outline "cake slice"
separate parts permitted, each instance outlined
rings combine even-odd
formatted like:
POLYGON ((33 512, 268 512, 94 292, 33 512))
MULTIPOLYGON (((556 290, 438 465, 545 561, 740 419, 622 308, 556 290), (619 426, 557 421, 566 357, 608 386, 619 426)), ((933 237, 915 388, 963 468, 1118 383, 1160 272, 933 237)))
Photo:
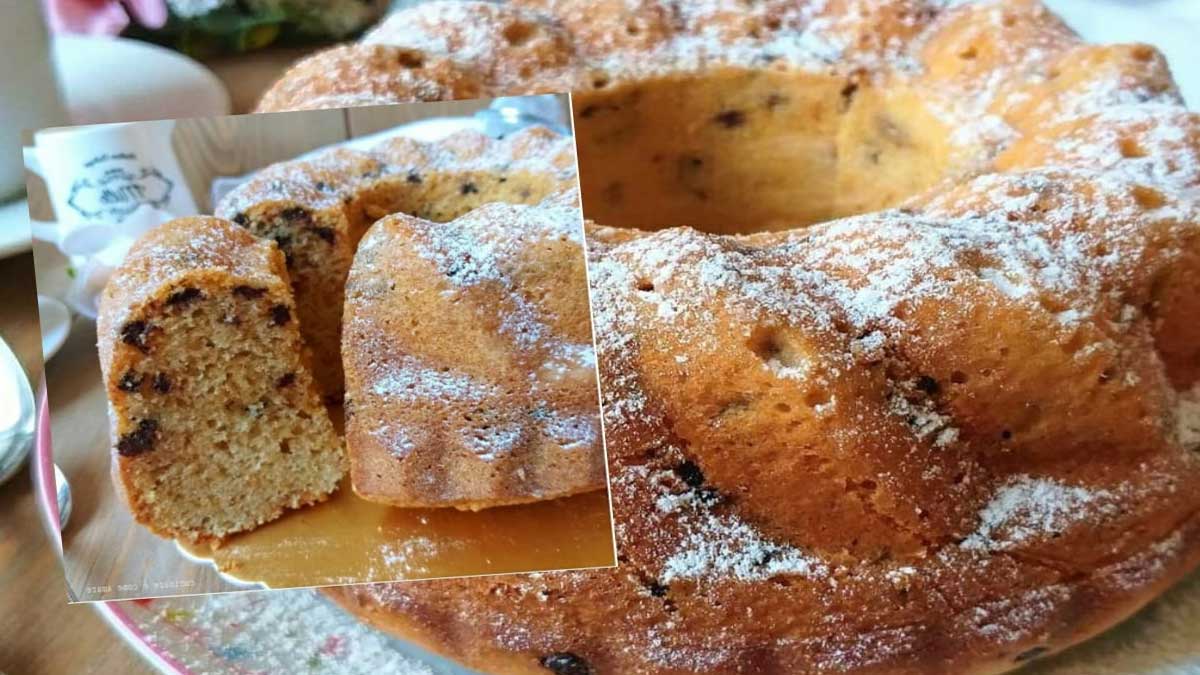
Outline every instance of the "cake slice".
POLYGON ((283 255, 274 243, 261 240, 230 222, 209 216, 173 220, 142 236, 109 281, 102 298, 98 320, 99 353, 109 403, 114 481, 136 520, 161 536, 216 543, 231 534, 249 530, 280 516, 285 510, 320 501, 334 491, 345 472, 345 454, 313 381, 297 321, 283 255))
POLYGON ((578 200, 574 192, 552 197, 535 206, 492 203, 448 223, 437 223, 398 213, 376 222, 361 242, 347 281, 342 351, 346 382, 347 444, 354 490, 366 499, 399 506, 474 509, 555 498, 605 487, 605 472, 578 200))

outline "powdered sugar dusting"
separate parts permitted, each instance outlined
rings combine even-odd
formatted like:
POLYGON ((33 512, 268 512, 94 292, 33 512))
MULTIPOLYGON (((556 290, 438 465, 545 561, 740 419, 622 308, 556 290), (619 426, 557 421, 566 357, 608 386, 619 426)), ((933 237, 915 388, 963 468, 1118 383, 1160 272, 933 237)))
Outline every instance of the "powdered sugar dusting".
POLYGON ((1063 533, 1073 524, 1092 521, 1099 515, 1116 513, 1115 494, 1106 490, 1067 485, 1053 480, 1020 475, 1002 487, 980 513, 980 525, 962 544, 962 548, 970 550, 1006 550, 1027 542, 1042 540, 1063 533))
POLYGON ((685 526, 692 526, 678 551, 667 558, 663 566, 662 580, 667 583, 676 579, 718 578, 747 582, 760 580, 783 574, 807 576, 824 575, 827 571, 822 563, 793 547, 768 541, 747 524, 728 518, 707 518, 693 524, 688 518, 683 518, 685 526))
POLYGON ((315 209, 341 209, 358 195, 388 185, 395 190, 420 190, 422 183, 408 183, 409 177, 436 174, 469 174, 475 172, 503 172, 509 175, 531 174, 552 177, 563 190, 575 184, 576 165, 572 140, 542 127, 529 127, 502 139, 492 139, 474 130, 459 131, 440 141, 428 143, 404 137, 396 137, 382 142, 367 153, 335 146, 306 158, 281 162, 264 168, 226 195, 214 209, 215 215, 229 219, 259 203, 271 200, 286 200, 315 209))

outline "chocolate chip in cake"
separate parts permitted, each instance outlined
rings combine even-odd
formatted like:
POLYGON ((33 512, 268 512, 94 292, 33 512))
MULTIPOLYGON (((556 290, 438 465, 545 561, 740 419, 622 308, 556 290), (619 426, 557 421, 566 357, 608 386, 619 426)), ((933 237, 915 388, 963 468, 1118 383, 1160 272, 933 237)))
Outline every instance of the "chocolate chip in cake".
POLYGON ((232 219, 235 224, 245 227, 248 223, 248 216, 244 213, 236 213, 232 219))
POLYGON ((477 193, 479 192, 477 186, 472 182, 466 182, 461 185, 460 190, 460 194, 464 195, 477 193))
POLYGON ((936 379, 926 375, 922 375, 917 378, 915 385, 917 389, 930 396, 936 396, 940 391, 940 385, 936 379))
POLYGON ((153 389, 157 392, 165 394, 171 390, 171 383, 168 377, 163 373, 157 373, 154 377, 152 384, 153 389))
POLYGON ((315 182, 314 186, 316 190, 323 192, 327 191, 329 189, 329 185, 325 182, 319 180, 315 182))
POLYGON ((140 388, 143 378, 133 371, 129 370, 123 375, 117 385, 118 389, 128 392, 136 391, 140 388))
POLYGON ((666 586, 658 582, 651 582, 647 587, 650 593, 653 597, 660 598, 665 597, 670 589, 666 586))
POLYGON ((335 231, 331 228, 319 226, 313 228, 314 233, 325 242, 329 244, 333 244, 335 240, 335 231))
POLYGON ((593 675, 594 671, 589 663, 580 657, 570 652, 557 652, 542 656, 538 664, 557 675, 593 675))
POLYGON ((285 388, 294 384, 296 380, 296 374, 293 372, 289 372, 279 377, 276 382, 276 388, 285 388))
POLYGON ((424 54, 419 51, 407 49, 398 50, 396 57, 397 62, 403 67, 412 69, 424 67, 424 54))
POLYGON ((127 457, 137 456, 152 450, 158 434, 158 422, 152 419, 146 419, 139 422, 136 430, 122 436, 118 443, 118 454, 127 457))
POLYGON ((714 116, 714 122, 727 129, 733 129, 744 125, 746 121, 746 114, 740 110, 727 110, 721 112, 714 116))
POLYGON ((417 171, 413 170, 407 174, 406 179, 407 182, 413 184, 419 184, 423 182, 421 175, 417 171))
POLYGON ((266 289, 253 287, 245 285, 240 285, 233 288, 233 295, 246 299, 257 299, 266 293, 266 289))
POLYGON ((1048 652, 1048 648, 1041 646, 1037 646, 1022 652, 1015 657, 1015 662, 1023 662, 1035 659, 1043 655, 1048 652))
POLYGON ((677 167, 678 172, 683 179, 696 174, 703 166, 704 162, 703 158, 693 155, 682 155, 678 158, 677 167))
POLYGON ((840 96, 842 100, 842 110, 844 111, 848 109, 859 88, 858 82, 850 81, 840 90, 840 96))
POLYGON ((142 321, 133 321, 124 324, 121 330, 122 341, 126 344, 134 346, 144 352, 148 351, 147 339, 150 328, 146 322, 142 321))
POLYGON ((282 326, 286 324, 290 321, 291 317, 290 309, 285 305, 280 304, 272 307, 270 311, 273 324, 277 326, 282 326))
POLYGON ((166 300, 166 304, 170 306, 178 306, 185 305, 191 302, 202 297, 201 291, 197 288, 191 287, 187 287, 172 293, 166 300))
POLYGON ((687 484, 690 488, 699 488, 704 484, 705 478, 704 473, 698 465, 688 459, 673 469, 677 476, 687 484))
POLYGON ((311 224, 311 215, 308 210, 301 207, 289 207, 280 212, 280 217, 289 223, 302 224, 311 224))

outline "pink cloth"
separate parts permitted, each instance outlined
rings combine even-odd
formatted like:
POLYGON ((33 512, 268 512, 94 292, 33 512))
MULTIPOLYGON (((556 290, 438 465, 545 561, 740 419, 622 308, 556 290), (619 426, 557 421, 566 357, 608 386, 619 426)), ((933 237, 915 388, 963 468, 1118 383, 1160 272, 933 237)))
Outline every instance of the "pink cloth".
POLYGON ((162 27, 168 18, 165 0, 44 0, 47 21, 52 31, 59 33, 107 34, 114 35, 122 31, 129 23, 131 17, 141 25, 152 29, 162 27))

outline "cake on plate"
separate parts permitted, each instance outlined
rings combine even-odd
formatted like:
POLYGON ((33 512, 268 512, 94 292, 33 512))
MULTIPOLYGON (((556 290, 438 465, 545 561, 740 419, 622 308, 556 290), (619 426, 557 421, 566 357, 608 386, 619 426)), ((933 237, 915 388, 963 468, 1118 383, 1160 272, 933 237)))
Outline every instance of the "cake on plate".
POLYGON ((591 219, 589 269, 620 567, 614 570, 351 587, 328 592, 366 621, 490 673, 996 673, 1065 648, 1126 617, 1200 561, 1200 325, 1195 321, 1200 295, 1200 118, 1185 109, 1162 56, 1149 45, 1087 45, 1038 1, 837 0, 736 2, 521 0, 513 3, 431 2, 396 14, 363 41, 304 59, 262 98, 261 110, 322 107, 334 102, 385 103, 474 92, 487 95, 572 90, 584 211, 591 219))
POLYGON ((97 332, 110 409, 114 478, 136 519, 161 536, 219 542, 330 495, 349 468, 352 487, 364 498, 398 506, 481 508, 546 500, 605 488, 605 473, 572 141, 539 126, 499 139, 466 130, 429 144, 397 136, 365 152, 337 148, 268 167, 226 196, 216 209, 219 216, 178 219, 144 234, 108 283, 97 332), (331 419, 343 402, 343 361, 353 374, 345 446, 331 419), (352 270, 356 279, 342 339, 343 302, 352 270), (461 324, 458 331, 443 330, 451 319, 461 324), (364 236, 371 245, 355 256, 364 236))

